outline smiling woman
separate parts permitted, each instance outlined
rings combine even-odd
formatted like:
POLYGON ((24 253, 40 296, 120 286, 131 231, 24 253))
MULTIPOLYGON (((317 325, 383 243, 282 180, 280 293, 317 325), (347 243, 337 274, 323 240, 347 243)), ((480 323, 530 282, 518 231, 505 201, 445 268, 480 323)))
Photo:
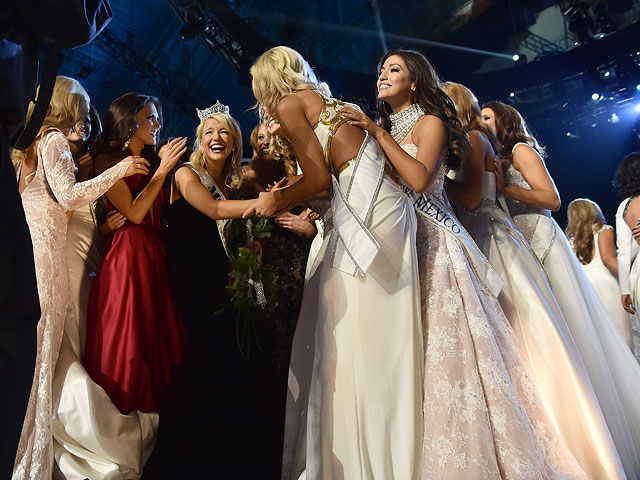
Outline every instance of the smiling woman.
MULTIPOLYGON (((125 181, 118 181, 106 194, 110 211, 116 209, 127 219, 122 227, 114 232, 106 247, 102 263, 91 292, 87 314, 87 331, 85 361, 87 370, 94 380, 103 387, 115 405, 124 413, 136 410, 155 413, 165 401, 174 378, 174 370, 183 363, 185 336, 182 323, 171 296, 166 266, 166 249, 164 236, 160 227, 160 217, 164 197, 161 188, 165 178, 185 150, 186 139, 178 138, 169 142, 153 175, 136 175, 125 181)), ((95 164, 98 172, 130 153, 146 155, 145 147, 154 145, 161 123, 160 103, 156 98, 135 93, 128 93, 118 98, 110 105, 105 119, 104 132, 96 141, 95 164)))

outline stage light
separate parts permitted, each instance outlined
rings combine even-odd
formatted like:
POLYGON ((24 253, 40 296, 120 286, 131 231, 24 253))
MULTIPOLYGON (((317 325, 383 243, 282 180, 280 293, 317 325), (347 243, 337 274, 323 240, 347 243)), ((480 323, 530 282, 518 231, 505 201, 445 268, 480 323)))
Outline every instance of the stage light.
POLYGON ((634 109, 636 112, 640 112, 640 103, 638 103, 635 107, 634 109))
POLYGON ((592 123, 591 126, 593 128, 594 128, 598 125, 596 123, 592 123))
POLYGON ((610 122, 613 124, 617 124, 619 121, 620 120, 618 115, 615 113, 613 113, 610 118, 610 122))
POLYGON ((515 94, 514 92, 510 92, 509 96, 512 98, 516 95, 515 94))
POLYGON ((603 76, 606 78, 607 78, 611 75, 610 71, 605 71, 603 76))
POLYGON ((567 137, 571 137, 572 133, 571 135, 571 132, 568 131, 566 134, 567 137))
POLYGON ((637 85, 636 86, 636 90, 640 91, 640 84, 639 84, 637 85))
POLYGON ((598 101, 600 97, 600 94, 598 93, 593 93, 591 97, 593 101, 598 101))
POLYGON ((520 55, 518 54, 514 54, 512 57, 512 58, 514 62, 518 62, 519 58, 520 60, 520 55))

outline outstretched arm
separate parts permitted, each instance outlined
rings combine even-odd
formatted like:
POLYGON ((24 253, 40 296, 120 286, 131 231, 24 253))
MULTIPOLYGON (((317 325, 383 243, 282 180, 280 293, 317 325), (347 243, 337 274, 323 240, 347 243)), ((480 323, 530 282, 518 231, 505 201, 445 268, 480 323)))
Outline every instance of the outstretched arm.
POLYGON ((289 95, 281 100, 277 107, 277 113, 283 134, 290 141, 303 175, 298 181, 284 188, 261 193, 257 201, 245 212, 244 217, 254 213, 270 216, 277 212, 287 211, 304 201, 315 197, 329 189, 331 178, 330 173, 326 164, 322 148, 305 114, 305 105, 303 99, 298 95, 289 95))
POLYGON ((90 180, 76 183, 75 168, 67 140, 61 132, 55 131, 45 135, 38 146, 40 157, 47 181, 57 201, 67 210, 75 210, 95 200, 101 196, 117 182, 125 183, 121 179, 135 172, 138 163, 142 165, 138 171, 143 173, 147 171, 146 166, 148 162, 140 157, 129 157, 90 180))
POLYGON ((188 167, 185 166, 178 169, 175 174, 175 185, 180 193, 190 205, 209 217, 214 220, 218 220, 234 218, 239 218, 254 202, 254 200, 217 200, 212 195, 202 184, 197 174, 188 167))

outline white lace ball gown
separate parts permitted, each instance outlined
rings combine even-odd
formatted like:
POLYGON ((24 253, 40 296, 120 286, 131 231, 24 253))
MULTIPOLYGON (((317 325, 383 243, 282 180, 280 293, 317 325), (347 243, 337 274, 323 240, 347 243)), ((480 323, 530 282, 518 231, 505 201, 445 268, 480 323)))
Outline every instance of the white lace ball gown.
MULTIPOLYGON (((424 415, 424 440, 422 466, 422 480, 459 479, 586 478, 577 461, 568 449, 552 422, 539 395, 535 379, 531 374, 518 340, 494 296, 486 288, 456 235, 451 235, 444 224, 445 216, 437 213, 431 218, 418 212, 418 257, 422 296, 422 319, 425 338, 424 415)), ((443 164, 427 194, 446 207, 443 189, 445 168, 443 164)), ((419 147, 412 144, 402 144, 402 148, 415 158, 419 147)), ((405 190, 415 203, 420 197, 405 184, 405 190)))

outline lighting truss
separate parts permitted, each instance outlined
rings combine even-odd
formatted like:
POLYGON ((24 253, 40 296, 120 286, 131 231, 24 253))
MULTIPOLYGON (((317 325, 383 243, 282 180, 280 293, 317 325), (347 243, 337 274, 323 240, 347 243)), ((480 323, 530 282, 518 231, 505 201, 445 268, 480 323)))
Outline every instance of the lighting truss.
MULTIPOLYGON (((169 101, 180 111, 192 115, 196 105, 192 97, 193 85, 185 83, 177 79, 171 79, 149 62, 126 43, 106 28, 101 34, 94 39, 93 44, 117 61, 143 82, 154 89, 156 93, 164 102, 169 101)), ((65 58, 74 59, 78 54, 70 55, 70 51, 64 51, 65 58)))

